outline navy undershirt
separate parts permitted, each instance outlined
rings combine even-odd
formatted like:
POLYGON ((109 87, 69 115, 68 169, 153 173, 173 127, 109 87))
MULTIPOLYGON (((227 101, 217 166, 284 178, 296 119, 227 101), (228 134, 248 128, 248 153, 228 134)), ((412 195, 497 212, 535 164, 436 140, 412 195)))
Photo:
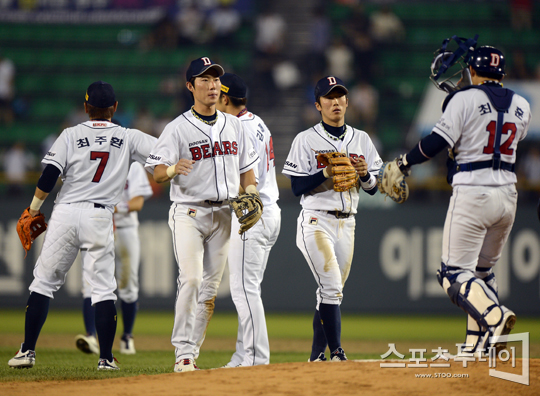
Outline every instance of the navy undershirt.
POLYGON ((449 146, 446 140, 442 136, 437 133, 431 133, 431 134, 423 138, 406 156, 408 166, 422 163, 432 158, 437 154, 442 151, 449 146))
POLYGON ((196 111, 193 109, 192 109, 195 114, 203 120, 209 122, 210 122, 214 121, 217 117, 217 113, 216 111, 213 115, 207 116, 205 116, 200 114, 196 111))
POLYGON ((40 177, 36 186, 41 190, 46 193, 50 193, 54 187, 59 176, 62 171, 52 164, 47 164, 40 177))

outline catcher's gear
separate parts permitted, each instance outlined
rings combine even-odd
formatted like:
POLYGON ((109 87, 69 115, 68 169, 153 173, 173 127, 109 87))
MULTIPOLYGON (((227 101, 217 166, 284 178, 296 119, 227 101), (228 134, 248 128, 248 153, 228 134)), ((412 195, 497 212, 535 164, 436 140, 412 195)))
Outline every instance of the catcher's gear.
POLYGON ((349 158, 344 153, 334 152, 328 153, 318 153, 317 160, 324 165, 328 167, 330 165, 330 171, 333 178, 334 191, 339 192, 347 191, 357 185, 359 178, 355 168, 352 165, 349 158))
POLYGON ((263 205, 259 196, 254 193, 243 193, 237 198, 229 201, 229 203, 236 215, 241 226, 238 234, 242 234, 254 226, 261 217, 263 212, 263 205))
POLYGON ((398 203, 403 203, 408 199, 409 193, 409 189, 404 177, 411 175, 410 174, 410 169, 403 164, 403 155, 389 162, 385 162, 380 169, 377 178, 378 189, 381 193, 385 194, 398 203))
POLYGON ((477 43, 478 35, 469 39, 457 37, 455 35, 444 40, 441 47, 434 53, 434 58, 431 64, 431 74, 430 79, 438 89, 451 93, 468 85, 472 84, 469 72, 467 67, 477 43), (452 40, 459 46, 455 51, 448 50, 448 46, 452 40), (461 73, 461 78, 458 84, 450 80, 461 73), (453 65, 457 65, 458 69, 452 69, 453 65), (450 68, 453 71, 449 72, 450 68), (440 78, 444 75, 444 78, 440 78))
POLYGON ((40 211, 34 218, 29 212, 29 207, 22 213, 17 223, 17 232, 21 241, 23 247, 27 254, 30 249, 34 240, 40 235, 47 229, 47 224, 44 215, 40 211))

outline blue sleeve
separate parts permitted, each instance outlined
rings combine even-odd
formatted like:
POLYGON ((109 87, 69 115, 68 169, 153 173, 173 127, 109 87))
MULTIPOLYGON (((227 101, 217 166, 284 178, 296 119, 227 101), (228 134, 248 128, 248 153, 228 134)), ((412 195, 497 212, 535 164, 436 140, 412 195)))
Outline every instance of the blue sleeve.
POLYGON ((61 172, 57 167, 51 164, 47 164, 38 181, 37 186, 38 188, 46 193, 50 193, 53 189, 61 172))
POLYGON ((407 166, 418 164, 422 163, 434 157, 434 156, 448 147, 448 143, 443 137, 436 133, 432 133, 424 138, 406 155, 407 162, 407 166))
POLYGON ((290 176, 291 180, 291 185, 294 196, 299 196, 308 192, 312 190, 322 184, 326 179, 322 171, 313 175, 307 176, 290 176))

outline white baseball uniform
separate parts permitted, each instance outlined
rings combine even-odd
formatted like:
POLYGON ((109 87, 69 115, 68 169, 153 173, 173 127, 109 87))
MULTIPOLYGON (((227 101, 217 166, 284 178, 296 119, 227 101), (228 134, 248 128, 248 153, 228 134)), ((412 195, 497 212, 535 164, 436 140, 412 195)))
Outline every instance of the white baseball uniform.
POLYGON ((281 211, 277 203, 279 196, 279 191, 276 180, 273 144, 271 133, 261 118, 254 114, 247 111, 239 117, 260 159, 256 173, 258 180, 258 189, 264 206, 262 220, 258 222, 241 237, 238 233, 240 225, 234 215, 232 220, 230 248, 228 258, 231 295, 237 309, 239 322, 236 346, 236 350, 231 359, 228 366, 250 366, 270 363, 270 351, 263 303, 261 297, 261 286, 270 251, 278 237, 281 224, 281 211))
MULTIPOLYGON (((298 218, 297 227, 297 245, 304 255, 312 271, 318 286, 317 293, 317 310, 320 303, 341 305, 343 287, 348 277, 353 256, 354 246, 355 216, 359 199, 359 189, 355 187, 346 192, 334 192, 332 179, 328 179, 319 186, 301 197, 302 210, 298 218)), ((375 175, 382 165, 382 160, 367 133, 346 125, 347 131, 343 139, 337 141, 324 130, 321 123, 297 135, 293 142, 283 170, 285 176, 310 176, 322 171, 326 167, 316 160, 317 152, 342 152, 353 158, 363 157, 368 164, 368 171, 371 175, 370 181, 366 183, 370 190, 376 183, 375 175)))
MULTIPOLYGON (((138 218, 138 213, 135 211, 127 213, 114 213, 113 217, 114 222, 116 277, 118 281, 118 292, 120 299, 128 303, 132 303, 138 300, 139 285, 140 243, 138 228, 139 223, 138 218)), ((152 196, 153 192, 148 179, 148 174, 140 163, 134 161, 131 165, 123 192, 121 201, 125 204, 134 197, 142 196, 145 200, 152 196)), ((88 283, 83 282, 83 294, 84 298, 89 298, 92 294, 88 283)))
POLYGON ((64 130, 41 162, 46 165, 51 164, 60 169, 63 185, 57 196, 41 252, 34 269, 34 280, 28 289, 51 298, 64 283, 66 275, 80 250, 85 281, 89 283, 92 291, 92 304, 107 300, 116 300, 116 283, 114 275, 114 243, 112 218, 114 207, 120 200, 129 169, 129 165, 133 160, 144 163, 156 139, 138 130, 124 128, 110 122, 93 120, 64 130))
POLYGON ((169 225, 172 231, 175 256, 179 267, 178 288, 175 306, 175 317, 171 342, 176 348, 177 361, 187 358, 194 358, 204 339, 205 332, 214 309, 214 302, 226 263, 231 229, 231 211, 226 200, 237 197, 240 185, 240 175, 257 166, 258 157, 238 118, 218 111, 216 124, 210 125, 195 117, 192 111, 187 111, 166 126, 147 160, 146 167, 152 173, 155 166, 161 164, 171 166, 183 158, 195 160, 192 171, 186 176, 178 175, 171 180, 170 196, 172 203, 169 214, 169 225))
MULTIPOLYGON (((442 262, 448 266, 457 267, 474 271, 476 267, 490 268, 497 262, 513 225, 517 203, 516 176, 514 172, 485 168, 472 171, 457 172, 452 179, 453 192, 448 210, 443 233, 443 247, 442 262)), ((458 164, 492 160, 498 114, 487 95, 479 89, 469 89, 455 94, 449 102, 441 118, 432 131, 443 137, 454 150, 456 160, 458 164)), ((501 160, 514 165, 516 158, 517 143, 526 136, 531 116, 529 103, 521 96, 514 94, 509 111, 505 113, 500 145, 501 160)))

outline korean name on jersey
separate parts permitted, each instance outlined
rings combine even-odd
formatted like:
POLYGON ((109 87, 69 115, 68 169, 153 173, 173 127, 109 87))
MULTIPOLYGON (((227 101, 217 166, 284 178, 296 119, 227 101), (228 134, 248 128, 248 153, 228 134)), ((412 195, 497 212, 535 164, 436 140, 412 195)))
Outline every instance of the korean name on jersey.
MULTIPOLYGON (((498 114, 487 95, 482 90, 470 89, 456 94, 449 102, 442 116, 432 131, 443 137, 454 150, 456 163, 469 163, 489 160, 493 158, 497 118, 498 114)), ((514 94, 509 110, 505 113, 500 145, 501 160, 510 163, 515 163, 517 143, 526 137, 531 116, 529 103, 521 96, 514 94)), ((514 172, 500 171, 487 168, 476 170, 472 172, 459 172, 454 176, 452 184, 488 185, 495 186, 516 183, 517 179, 514 172)))
POLYGON ((157 139, 136 129, 127 129, 107 121, 88 121, 81 124, 65 129, 60 135, 42 161, 43 164, 52 164, 61 170, 61 177, 64 183, 55 201, 56 203, 93 202, 108 206, 115 206, 120 200, 129 169, 129 164, 134 161, 143 163, 157 139))

